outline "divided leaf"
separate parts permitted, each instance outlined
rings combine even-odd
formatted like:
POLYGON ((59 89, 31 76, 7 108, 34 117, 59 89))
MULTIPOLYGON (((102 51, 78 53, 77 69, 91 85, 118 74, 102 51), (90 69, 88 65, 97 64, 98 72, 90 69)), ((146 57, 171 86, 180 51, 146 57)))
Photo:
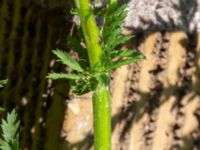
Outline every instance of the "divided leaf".
MULTIPOLYGON (((54 50, 53 52, 59 59, 62 63, 77 71, 81 72, 81 74, 75 73, 49 73, 47 77, 55 80, 58 79, 69 79, 72 87, 72 91, 77 94, 80 95, 81 95, 90 91, 91 91, 90 75, 85 76, 85 73, 80 65, 82 65, 85 63, 88 63, 88 65, 89 65, 88 58, 87 54, 86 49, 83 49, 80 45, 74 38, 70 37, 69 39, 68 37, 68 44, 72 45, 73 49, 79 54, 82 59, 80 59, 80 63, 79 65, 79 63, 76 61, 70 58, 70 57, 67 53, 60 50, 54 50)), ((88 66, 83 66, 84 70, 88 66)))
POLYGON ((65 65, 66 65, 72 69, 80 72, 83 72, 83 70, 79 64, 78 62, 71 58, 70 57, 67 53, 61 50, 57 49, 58 50, 53 50, 53 53, 59 58, 59 62, 60 61, 65 65))
POLYGON ((111 52, 111 56, 112 58, 115 57, 137 57, 135 58, 142 56, 140 57, 144 57, 142 55, 132 50, 124 49, 122 50, 114 50, 111 52))
POLYGON ((19 139, 18 139, 19 137, 18 132, 20 123, 21 122, 17 120, 17 115, 15 110, 14 110, 10 113, 8 113, 6 120, 2 119, 1 126, 3 134, 3 138, 1 139, 0 140, 0 148, 3 150, 19 150, 19 139))
POLYGON ((0 140, 0 149, 3 150, 12 150, 9 144, 10 143, 8 143, 5 141, 1 139, 0 140))
MULTIPOLYGON (((127 14, 126 5, 119 6, 114 4, 113 5, 109 5, 106 16, 104 26, 103 33, 104 45, 108 45, 106 46, 113 45, 114 43, 115 47, 122 43, 117 41, 120 40, 120 41, 124 38, 128 38, 126 37, 121 35, 121 33, 123 22, 127 14)), ((127 39, 128 40, 131 38, 127 39)))
POLYGON ((144 57, 140 54, 131 50, 126 50, 128 49, 122 50, 116 50, 117 47, 129 40, 134 36, 125 36, 121 34, 122 26, 125 18, 127 14, 127 10, 126 9, 127 5, 122 5, 120 6, 115 4, 111 4, 108 8, 105 20, 103 32, 102 34, 103 38, 103 46, 102 44, 104 55, 103 54, 103 59, 102 61, 106 69, 106 70, 110 71, 113 69, 115 69, 122 66, 123 65, 127 65, 132 63, 138 60, 143 58, 144 57), (113 59, 117 59, 117 61, 112 61, 113 59))
POLYGON ((76 80, 80 80, 84 78, 84 76, 75 74, 61 73, 49 73, 47 77, 48 78, 55 79, 53 80, 61 79, 65 79, 76 80))
POLYGON ((9 142, 14 139, 19 127, 20 122, 18 121, 17 120, 17 115, 14 109, 11 113, 8 113, 7 118, 6 120, 2 119, 2 121, 1 128, 2 126, 4 140, 7 142, 9 142))
POLYGON ((138 56, 131 57, 127 59, 115 61, 114 60, 113 64, 111 64, 108 68, 108 70, 110 70, 118 68, 124 65, 128 65, 133 63, 136 62, 136 61, 144 58, 144 56, 140 54, 138 54, 138 56))

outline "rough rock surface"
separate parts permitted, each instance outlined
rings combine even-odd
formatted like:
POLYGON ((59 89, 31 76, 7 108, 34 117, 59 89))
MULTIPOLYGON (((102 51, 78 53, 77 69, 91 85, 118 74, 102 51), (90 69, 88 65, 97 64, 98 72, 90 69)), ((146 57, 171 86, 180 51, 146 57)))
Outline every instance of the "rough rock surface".
POLYGON ((136 30, 168 30, 180 30, 190 31, 194 30, 197 25, 198 29, 200 26, 200 0, 130 0, 128 4, 128 12, 129 12, 125 22, 125 26, 136 30))

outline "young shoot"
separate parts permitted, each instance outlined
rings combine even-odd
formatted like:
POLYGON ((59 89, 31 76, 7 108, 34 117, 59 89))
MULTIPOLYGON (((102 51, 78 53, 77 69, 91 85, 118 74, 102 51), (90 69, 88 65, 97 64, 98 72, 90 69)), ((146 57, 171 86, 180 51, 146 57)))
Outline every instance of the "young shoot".
POLYGON ((111 150, 111 118, 110 113, 111 109, 110 104, 110 96, 109 85, 110 75, 111 71, 120 67, 126 65, 136 62, 136 61, 144 58, 142 55, 130 49, 120 49, 119 47, 126 42, 134 36, 123 36, 121 33, 123 22, 127 14, 126 5, 118 5, 115 0, 111 0, 107 5, 106 10, 99 14, 104 18, 103 28, 99 29, 95 20, 94 14, 90 4, 90 0, 75 0, 76 7, 75 9, 80 18, 81 23, 80 26, 82 30, 81 34, 82 38, 68 37, 68 45, 78 54, 79 58, 78 60, 72 59, 65 51, 57 49, 52 51, 60 62, 67 67, 71 68, 73 71, 69 73, 49 73, 47 78, 56 79, 67 79, 71 81, 72 89, 75 94, 81 95, 88 92, 93 91, 93 100, 94 134, 94 150, 111 150), (80 43, 84 40, 84 48, 80 43))

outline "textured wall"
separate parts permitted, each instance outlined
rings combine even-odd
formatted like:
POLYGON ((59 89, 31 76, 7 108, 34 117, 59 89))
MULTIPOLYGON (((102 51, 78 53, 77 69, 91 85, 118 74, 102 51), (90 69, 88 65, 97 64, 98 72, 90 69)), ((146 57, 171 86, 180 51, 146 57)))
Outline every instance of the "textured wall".
POLYGON ((113 103, 117 103, 114 101, 121 101, 121 111, 119 108, 119 120, 116 124, 113 134, 113 149, 136 150, 175 150, 179 149, 184 150, 200 149, 199 144, 199 109, 200 105, 199 88, 199 35, 196 37, 189 36, 183 32, 160 33, 153 33, 145 34, 141 43, 137 49, 143 53, 146 57, 146 59, 134 65, 127 67, 128 71, 126 81, 127 82, 123 83, 125 88, 124 93, 121 99, 113 99, 113 103))
MULTIPOLYGON (((175 32, 154 32, 136 36, 136 40, 130 43, 132 47, 146 56, 146 59, 133 65, 123 67, 113 72, 111 89, 112 93, 112 149, 116 150, 196 150, 200 149, 199 141, 200 135, 200 122, 199 117, 200 99, 199 86, 200 88, 199 75, 200 62, 199 53, 200 35, 189 35, 181 31, 175 32)), ((92 108, 90 95, 86 95, 82 97, 74 97, 69 104, 68 109, 63 128, 68 134, 67 138, 69 149, 76 150, 87 150, 92 148, 92 114, 90 111, 92 108), (69 125, 72 121, 74 125, 69 125)))
MULTIPOLYGON (((165 0, 161 1, 151 0, 132 0, 129 4, 129 13, 125 25, 135 34, 135 38, 127 46, 140 52, 146 56, 146 59, 133 65, 123 67, 113 72, 111 89, 112 95, 112 150, 196 150, 200 149, 199 141, 200 135, 200 122, 199 117, 200 99, 199 90, 200 84, 199 79, 200 57, 199 59, 200 45, 200 34, 198 31, 198 18, 199 8, 198 1, 179 1, 165 0)), ((92 108, 90 94, 82 97, 74 97, 69 104, 65 122, 63 128, 65 132, 69 135, 66 139, 68 142, 68 148, 74 150, 78 149, 85 150, 92 149, 92 127, 91 129, 92 119, 87 120, 86 118, 92 118, 91 112, 83 114, 92 108), (68 126, 73 119, 73 126, 68 126), (81 128, 83 123, 88 128, 81 128), (81 118, 85 118, 84 122, 81 118), (72 135, 76 132, 76 136, 72 135), (78 138, 72 138, 78 136, 78 138)))
POLYGON ((155 30, 153 31, 160 30, 174 30, 172 31, 179 29, 187 31, 194 31, 196 26, 200 27, 200 1, 198 0, 130 0, 128 4, 128 10, 129 12, 125 22, 125 26, 137 30, 155 30))

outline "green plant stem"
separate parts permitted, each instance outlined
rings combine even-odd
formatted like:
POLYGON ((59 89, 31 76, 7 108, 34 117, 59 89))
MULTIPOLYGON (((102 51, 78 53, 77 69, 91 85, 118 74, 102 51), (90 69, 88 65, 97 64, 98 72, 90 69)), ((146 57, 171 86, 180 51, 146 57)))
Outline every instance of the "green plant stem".
POLYGON ((101 60, 102 54, 102 49, 99 43, 100 41, 99 29, 98 28, 93 14, 89 6, 89 0, 75 0, 77 7, 79 10, 79 14, 81 22, 81 25, 86 43, 87 47, 91 71, 98 74, 96 78, 96 83, 94 91, 93 100, 93 107, 94 129, 94 149, 97 150, 111 150, 111 127, 110 106, 110 95, 108 86, 109 84, 109 75, 105 73, 99 73, 101 72, 102 64, 101 60))
POLYGON ((101 47, 99 44, 100 40, 99 31, 93 14, 92 11, 89 6, 89 0, 79 0, 79 7, 78 5, 80 19, 81 21, 81 25, 86 43, 88 52, 88 56, 89 58, 90 64, 92 71, 96 68, 97 65, 101 65, 101 61, 102 51, 101 47))
POLYGON ((93 99, 93 105, 94 131, 94 139, 95 143, 94 144, 95 150, 111 150, 111 127, 110 108, 110 95, 108 87, 108 82, 106 81, 104 81, 108 79, 108 76, 105 75, 104 78, 102 75, 99 80, 96 88, 94 92, 93 99))

